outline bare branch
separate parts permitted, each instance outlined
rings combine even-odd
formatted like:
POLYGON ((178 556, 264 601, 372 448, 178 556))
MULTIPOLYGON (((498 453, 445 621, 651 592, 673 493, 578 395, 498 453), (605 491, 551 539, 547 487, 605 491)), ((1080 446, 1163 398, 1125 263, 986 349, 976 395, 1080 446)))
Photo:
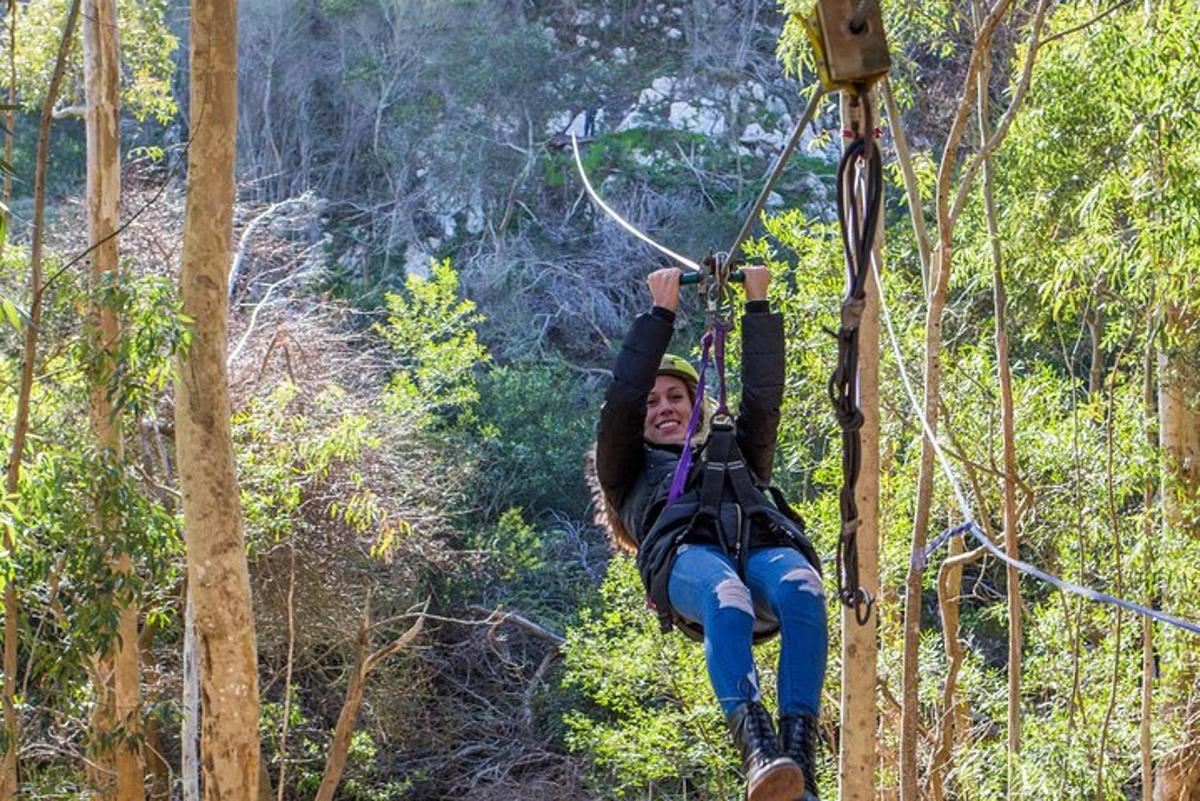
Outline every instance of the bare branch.
POLYGON ((975 176, 985 161, 1005 137, 1011 124, 1027 93, 1031 82, 1033 65, 1041 45, 1039 38, 1051 0, 1040 0, 1031 30, 1027 57, 1024 64, 1022 74, 1012 100, 986 143, 974 156, 963 173, 949 217, 950 225, 954 225, 965 203, 975 176))

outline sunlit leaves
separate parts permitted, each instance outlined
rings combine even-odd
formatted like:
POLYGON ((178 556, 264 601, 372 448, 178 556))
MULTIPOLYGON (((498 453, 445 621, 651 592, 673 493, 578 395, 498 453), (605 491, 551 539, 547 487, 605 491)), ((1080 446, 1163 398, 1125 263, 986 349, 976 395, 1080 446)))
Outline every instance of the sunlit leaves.
POLYGON ((377 326, 377 330, 389 344, 398 362, 387 397, 395 410, 430 423, 439 415, 446 421, 456 414, 469 413, 479 394, 475 386, 475 370, 489 360, 486 350, 478 341, 475 327, 482 319, 471 301, 459 298, 457 276, 448 262, 433 263, 431 276, 427 279, 412 275, 407 278, 404 294, 392 294, 387 297, 389 313, 386 325, 377 326))
MULTIPOLYGON (((168 122, 176 112, 170 81, 174 73, 173 56, 179 44, 166 22, 167 0, 119 0, 118 5, 118 21, 121 49, 121 87, 123 108, 141 121, 152 116, 161 124, 168 122)), ((24 108, 33 109, 39 107, 54 62, 69 1, 65 0, 33 0, 19 6, 15 60, 19 104, 24 108)), ((82 91, 82 33, 78 33, 72 52, 73 80, 67 82, 82 91)), ((0 63, 7 64, 11 47, 6 16, 3 32, 0 36, 0 63)), ((65 98, 65 105, 83 101, 81 97, 75 99, 65 98)), ((6 69, 0 79, 0 84, 7 84, 8 73, 6 69)))

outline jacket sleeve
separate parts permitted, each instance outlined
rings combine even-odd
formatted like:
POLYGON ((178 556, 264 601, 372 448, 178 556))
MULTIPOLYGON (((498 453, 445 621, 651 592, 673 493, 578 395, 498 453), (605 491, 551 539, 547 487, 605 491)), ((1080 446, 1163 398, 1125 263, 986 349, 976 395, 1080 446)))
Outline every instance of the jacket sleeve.
POLYGON ((742 393, 737 422, 738 445, 753 473, 764 483, 770 482, 784 390, 785 359, 782 315, 768 310, 760 311, 747 311, 742 320, 742 393))
POLYGON ((653 387, 661 360, 668 347, 673 331, 672 323, 664 315, 649 313, 638 316, 628 333, 616 362, 601 410, 597 433, 596 466, 600 484, 614 504, 619 507, 626 490, 633 482, 642 468, 645 454, 643 438, 646 400, 653 387))

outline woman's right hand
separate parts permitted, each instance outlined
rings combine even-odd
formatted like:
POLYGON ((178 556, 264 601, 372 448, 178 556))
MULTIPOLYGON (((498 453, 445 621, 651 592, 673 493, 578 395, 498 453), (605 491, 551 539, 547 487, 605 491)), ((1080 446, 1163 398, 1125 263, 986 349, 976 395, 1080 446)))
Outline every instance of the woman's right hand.
POLYGON ((680 279, 683 271, 675 266, 656 270, 648 276, 647 282, 652 298, 653 305, 667 309, 673 312, 677 310, 680 294, 680 279))

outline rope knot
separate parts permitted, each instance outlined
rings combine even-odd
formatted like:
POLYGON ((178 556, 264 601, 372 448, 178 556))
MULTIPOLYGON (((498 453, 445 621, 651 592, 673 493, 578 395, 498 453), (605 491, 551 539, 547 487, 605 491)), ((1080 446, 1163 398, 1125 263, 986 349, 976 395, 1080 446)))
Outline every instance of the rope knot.
POLYGON ((849 298, 844 301, 841 307, 841 325, 844 332, 851 332, 857 329, 860 325, 865 308, 865 296, 860 298, 849 298))

